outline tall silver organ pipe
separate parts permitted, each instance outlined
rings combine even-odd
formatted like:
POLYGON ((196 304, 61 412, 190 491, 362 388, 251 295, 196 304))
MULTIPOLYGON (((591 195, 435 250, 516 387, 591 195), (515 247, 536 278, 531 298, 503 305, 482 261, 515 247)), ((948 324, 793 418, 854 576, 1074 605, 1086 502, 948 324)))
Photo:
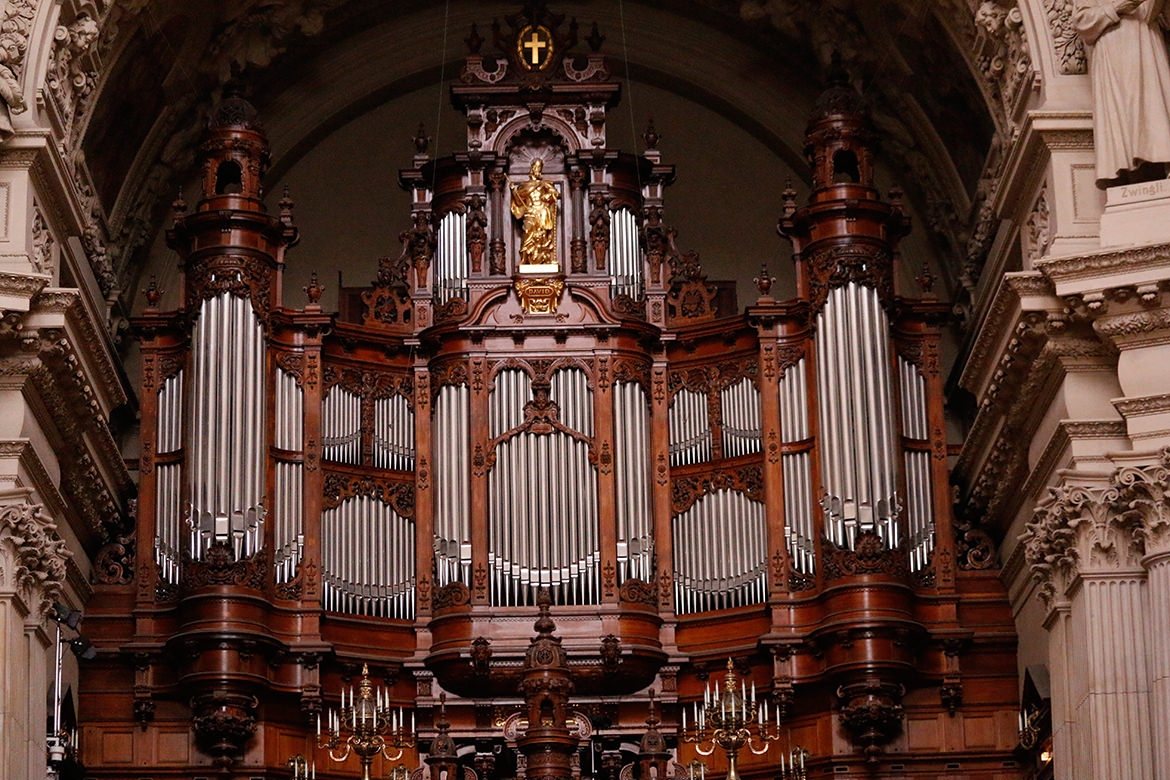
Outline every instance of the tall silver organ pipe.
POLYGON ((674 551, 676 613, 685 614, 764 603, 767 597, 766 574, 767 553, 765 508, 763 503, 751 500, 739 492, 723 489, 703 496, 686 511, 675 516, 672 522, 674 551))
POLYGON ((530 379, 527 373, 519 369, 502 369, 496 374, 489 401, 489 435, 494 439, 506 432, 520 425, 524 419, 523 406, 533 399, 530 379))
POLYGON ((361 397, 338 385, 334 385, 328 392, 322 404, 322 430, 323 456, 326 460, 354 465, 361 465, 361 397))
POLYGON ((348 498, 338 506, 322 512, 322 577, 324 608, 329 611, 401 619, 413 619, 415 608, 414 522, 400 516, 388 505, 370 496, 361 495, 348 498))
POLYGON ((722 434, 723 456, 732 457, 760 452, 761 435, 761 414, 760 393, 751 380, 746 377, 722 390, 720 394, 722 413, 722 434))
POLYGON ((817 316, 815 338, 820 427, 824 522, 826 536, 838 546, 852 547, 859 531, 875 531, 890 548, 899 545, 897 519, 900 509, 896 488, 894 417, 888 320, 874 289, 851 281, 830 290, 823 310, 817 316))
MULTIPOLYGON (((809 575, 815 572, 815 539, 814 510, 810 451, 782 453, 781 461, 785 499, 785 529, 786 542, 793 569, 799 573, 809 575)), ((802 358, 785 370, 779 382, 781 426, 781 442, 787 444, 805 441, 810 437, 807 398, 806 360, 802 358)))
POLYGON ((610 211, 610 239, 607 257, 607 265, 612 277, 611 291, 613 295, 625 294, 634 299, 642 297, 643 265, 637 219, 630 209, 623 207, 610 211))
POLYGON ((411 470, 414 466, 415 451, 414 442, 414 413, 411 404, 403 395, 394 395, 374 400, 373 463, 378 468, 401 470, 411 470))
POLYGON ((654 549, 651 507, 649 402, 645 390, 636 382, 615 382, 614 387, 614 458, 617 552, 619 583, 634 577, 649 583, 654 578, 653 563, 654 549))
POLYGON ((470 585, 471 551, 470 509, 471 505, 470 470, 470 436, 469 389, 463 385, 446 385, 441 387, 434 408, 433 432, 435 457, 434 543, 437 587, 457 581, 470 585))
MULTIPOLYGON (((272 504, 275 546, 273 560, 276 583, 289 582, 294 576, 304 548, 303 495, 303 463, 277 459, 275 465, 275 495, 272 504)), ((296 453, 303 452, 303 391, 293 376, 282 369, 277 369, 276 378, 274 445, 276 449, 296 453)))
POLYGON ((466 214, 453 211, 443 216, 440 221, 437 233, 437 244, 434 265, 434 289, 439 305, 457 297, 467 300, 466 284, 470 268, 466 232, 466 214))
MULTIPOLYGON (((489 542, 488 557, 493 605, 534 604, 537 588, 548 587, 555 604, 597 604, 600 545, 598 522, 597 475, 589 457, 589 444, 559 430, 548 434, 519 433, 497 444, 495 463, 488 476, 489 542)), ((530 381, 523 371, 504 369, 497 374, 489 400, 489 427, 494 438, 518 426, 524 420, 523 407, 532 397, 530 381)), ((553 375, 549 394, 561 410, 558 418, 565 426, 587 437, 592 433, 592 399, 583 370, 564 368, 553 375)))
POLYGON ((236 557, 249 556, 258 550, 263 542, 265 454, 265 335, 249 299, 225 292, 202 302, 192 336, 191 353, 191 453, 187 461, 191 506, 189 520, 192 556, 198 560, 206 546, 216 542, 230 544, 236 557))
MULTIPOLYGON (((163 581, 174 584, 178 582, 180 573, 181 511, 181 463, 160 464, 156 468, 156 536, 154 544, 154 553, 163 581)), ((182 446, 183 371, 181 370, 163 382, 158 397, 156 451, 159 456, 177 452, 182 446)))
POLYGON ((592 438, 593 434, 593 398, 588 386, 588 380, 584 371, 578 368, 558 369, 551 377, 549 397, 558 407, 558 419, 567 427, 592 438))
POLYGON ((928 445, 929 429, 925 378, 914 364, 898 355, 898 365, 901 395, 903 433, 906 438, 923 442, 923 449, 906 448, 904 452, 907 489, 907 520, 911 571, 919 571, 928 565, 934 545, 934 526, 931 472, 931 455, 928 445))
POLYGON ((706 395, 683 388, 674 395, 668 414, 670 465, 675 466, 686 465, 710 460, 711 456, 712 439, 709 422, 706 395))

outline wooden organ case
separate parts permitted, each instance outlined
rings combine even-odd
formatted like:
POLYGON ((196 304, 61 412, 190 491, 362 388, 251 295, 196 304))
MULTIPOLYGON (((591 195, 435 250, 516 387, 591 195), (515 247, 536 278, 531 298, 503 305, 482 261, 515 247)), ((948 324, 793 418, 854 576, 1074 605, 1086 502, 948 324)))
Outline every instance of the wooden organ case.
MULTIPOLYGON (((260 198, 268 147, 252 106, 229 93, 212 119, 202 153, 203 197, 192 210, 178 202, 168 238, 184 266, 180 309, 160 312, 156 290, 137 324, 143 351, 141 484, 133 561, 103 557, 91 622, 122 656, 87 668, 82 698, 89 773, 122 778, 148 764, 153 777, 188 777, 211 764, 238 777, 278 777, 288 755, 310 752, 315 717, 366 662, 400 705, 418 706, 423 737, 442 725, 444 752, 431 766, 454 767, 458 741, 465 770, 486 780, 524 774, 500 754, 520 744, 531 777, 635 777, 649 759, 619 753, 646 731, 647 688, 655 689, 663 720, 650 716, 661 774, 679 777, 692 754, 674 741, 679 701, 692 701, 727 660, 781 705, 790 742, 810 749, 812 766, 907 776, 1013 777, 1015 654, 1012 621, 988 541, 952 522, 938 344, 945 304, 895 294, 896 243, 910 228, 896 195, 883 201, 873 185, 873 133, 862 98, 838 72, 813 111, 806 142, 813 188, 806 206, 785 190, 780 230, 796 247, 797 299, 774 301, 766 271, 757 281, 761 296, 742 313, 727 310, 693 254, 679 252, 663 206, 672 175, 650 131, 640 156, 609 148, 605 116, 620 98, 595 30, 581 43, 571 24, 534 2, 483 39, 473 27, 465 67, 450 93, 467 118, 467 150, 432 159, 424 141, 400 180, 413 199, 401 256, 385 258, 348 319, 323 313, 314 281, 300 310, 282 301, 284 254, 298 237, 287 194, 273 217, 260 198), (536 642, 552 643, 561 662, 542 691, 578 725, 545 738, 517 731, 536 642), (534 183, 555 206, 552 226, 524 208, 524 185, 534 183), (440 690, 453 694, 440 718, 427 715, 440 690)), ((744 775, 773 775, 767 756, 745 759, 744 775)), ((355 767, 316 760, 322 776, 354 776, 355 767)))

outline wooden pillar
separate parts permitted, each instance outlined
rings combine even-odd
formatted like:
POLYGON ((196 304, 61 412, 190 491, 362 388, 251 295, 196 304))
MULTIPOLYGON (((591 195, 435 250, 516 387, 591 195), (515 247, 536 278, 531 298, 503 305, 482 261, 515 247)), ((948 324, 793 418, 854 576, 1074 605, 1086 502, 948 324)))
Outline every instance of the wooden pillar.
POLYGON ((489 583, 490 575, 488 564, 489 545, 488 482, 486 465, 490 435, 489 422, 489 389, 491 384, 488 378, 490 371, 486 358, 481 355, 471 358, 469 395, 470 437, 472 460, 470 490, 471 495, 470 524, 473 581, 472 600, 474 604, 488 604, 491 596, 489 583))
POLYGON ((593 401, 595 449, 598 454, 598 512, 600 552, 600 561, 603 587, 601 596, 603 603, 617 603, 621 583, 617 581, 617 543, 615 523, 616 515, 616 483, 614 467, 613 360, 611 353, 600 353, 597 358, 593 401))
POLYGON ((657 560, 656 565, 659 584, 659 611, 664 613, 674 614, 672 510, 670 483, 669 440, 668 416, 670 403, 666 356, 664 350, 654 355, 651 373, 651 414, 652 506, 657 560))

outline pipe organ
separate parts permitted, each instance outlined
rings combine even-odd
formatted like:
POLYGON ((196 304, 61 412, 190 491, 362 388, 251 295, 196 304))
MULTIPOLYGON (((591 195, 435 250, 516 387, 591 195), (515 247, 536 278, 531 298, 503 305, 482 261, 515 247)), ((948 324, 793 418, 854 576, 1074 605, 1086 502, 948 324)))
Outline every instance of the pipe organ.
POLYGON ((604 119, 620 95, 597 46, 576 53, 576 35, 538 2, 507 24, 547 44, 552 64, 521 58, 515 45, 487 64, 477 34, 451 98, 467 116, 467 150, 442 158, 420 152, 399 177, 412 199, 401 255, 383 258, 362 295, 362 315, 347 320, 322 312, 315 279, 301 309, 282 298, 285 252, 297 239, 289 197, 269 215, 259 186, 268 151, 253 108, 235 94, 214 114, 203 149, 203 198, 190 213, 180 202, 168 238, 183 262, 184 286, 177 311, 160 311, 157 293, 138 322, 144 356, 142 492, 134 643, 146 657, 167 642, 188 650, 174 671, 148 660, 135 695, 172 697, 190 707, 200 743, 221 762, 238 761, 256 723, 258 686, 273 685, 309 713, 320 707, 321 679, 351 673, 360 658, 385 670, 396 701, 412 702, 419 690, 404 669, 465 697, 512 697, 538 599, 574 617, 564 630, 579 695, 632 695, 667 667, 685 699, 729 645, 778 693, 828 685, 859 755, 873 756, 900 733, 903 693, 962 677, 952 638, 972 636, 956 608, 958 589, 983 576, 966 570, 951 522, 937 344, 946 304, 895 293, 895 243, 909 228, 897 195, 883 201, 873 184, 872 133, 861 97, 839 77, 813 112, 806 151, 814 173, 807 206, 787 190, 779 228, 794 243, 798 298, 778 303, 763 272, 758 299, 742 312, 723 309, 696 256, 677 249, 663 200, 674 173, 652 141, 640 155, 607 148, 604 119))

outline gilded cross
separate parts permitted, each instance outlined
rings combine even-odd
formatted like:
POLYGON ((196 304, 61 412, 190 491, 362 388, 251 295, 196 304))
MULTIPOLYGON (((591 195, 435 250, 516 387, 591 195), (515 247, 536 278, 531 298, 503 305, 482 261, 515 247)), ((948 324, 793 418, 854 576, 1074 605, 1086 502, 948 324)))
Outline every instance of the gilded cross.
POLYGON ((524 42, 523 47, 529 50, 531 55, 531 64, 535 66, 540 64, 541 50, 548 45, 545 41, 541 40, 539 34, 534 30, 529 40, 524 42))

